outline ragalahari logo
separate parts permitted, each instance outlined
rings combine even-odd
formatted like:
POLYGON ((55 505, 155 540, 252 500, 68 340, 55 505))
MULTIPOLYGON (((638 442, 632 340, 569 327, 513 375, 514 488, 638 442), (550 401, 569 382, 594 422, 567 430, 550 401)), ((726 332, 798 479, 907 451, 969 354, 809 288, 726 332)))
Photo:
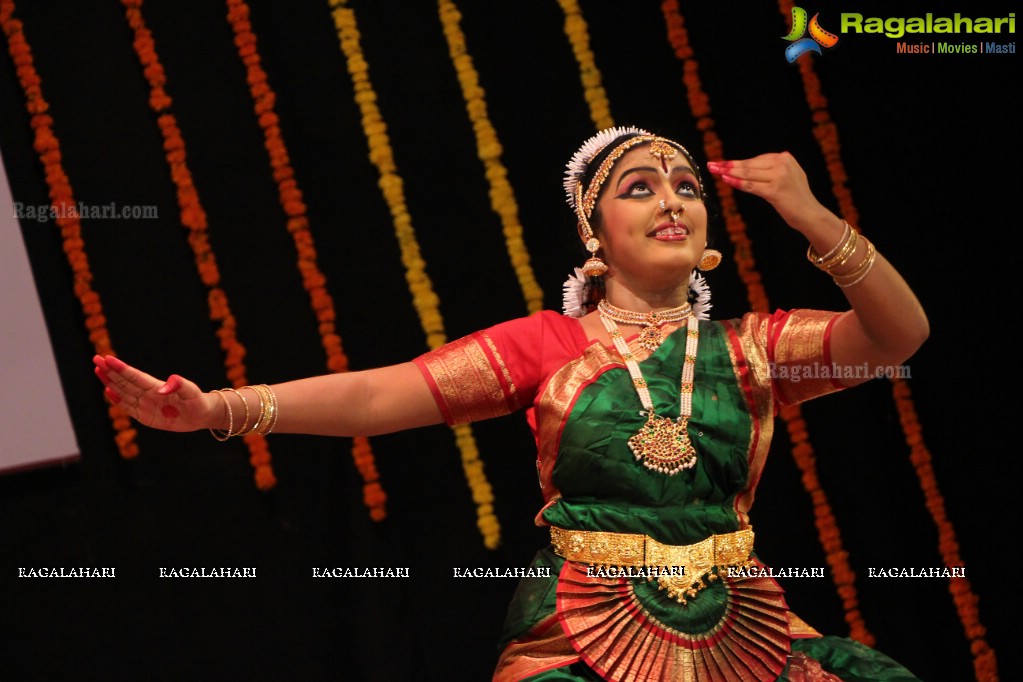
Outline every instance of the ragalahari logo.
POLYGON ((822 28, 818 22, 819 14, 815 14, 811 20, 807 22, 807 12, 799 7, 792 7, 792 25, 790 33, 782 39, 792 42, 785 50, 785 54, 789 63, 793 63, 801 56, 811 51, 822 54, 821 47, 830 48, 834 47, 838 41, 838 36, 822 28), (808 29, 810 37, 802 37, 808 29))

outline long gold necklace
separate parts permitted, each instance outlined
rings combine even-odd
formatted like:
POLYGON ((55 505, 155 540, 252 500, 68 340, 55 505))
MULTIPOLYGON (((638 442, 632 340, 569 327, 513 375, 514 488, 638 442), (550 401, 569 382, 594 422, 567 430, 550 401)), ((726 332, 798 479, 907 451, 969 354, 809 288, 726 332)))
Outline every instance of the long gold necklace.
MULTIPOLYGON (((647 417, 647 421, 636 434, 629 439, 628 443, 637 460, 650 469, 670 476, 695 465, 697 454, 687 432, 688 421, 692 413, 693 383, 699 335, 698 320, 687 312, 683 319, 688 316, 686 344, 680 387, 680 413, 678 418, 673 420, 656 414, 647 383, 635 358, 618 328, 615 320, 605 311, 604 300, 599 308, 601 321, 626 365, 643 408, 640 414, 647 417)), ((621 311, 637 317, 645 314, 621 311)))

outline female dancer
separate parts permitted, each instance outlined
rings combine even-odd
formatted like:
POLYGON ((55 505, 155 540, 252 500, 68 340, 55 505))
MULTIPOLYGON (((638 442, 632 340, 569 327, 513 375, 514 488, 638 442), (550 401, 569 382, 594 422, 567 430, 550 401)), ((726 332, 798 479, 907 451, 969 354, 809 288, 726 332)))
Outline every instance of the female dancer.
POLYGON ((780 586, 760 570, 748 514, 768 450, 775 409, 862 382, 870 377, 849 369, 901 364, 928 336, 927 318, 906 283, 870 242, 815 200, 800 166, 787 152, 707 165, 731 187, 762 197, 809 242, 808 258, 841 286, 852 308, 845 313, 799 310, 710 322, 701 301, 698 268, 710 269, 721 257, 707 249, 707 219, 701 173, 679 143, 633 128, 614 128, 587 140, 570 162, 564 185, 590 258, 583 269, 589 283, 600 277, 603 287, 575 286, 565 297, 572 316, 544 312, 477 332, 409 362, 385 368, 206 393, 179 375, 162 382, 110 356, 94 358, 107 395, 143 424, 176 432, 210 428, 219 437, 272 431, 347 436, 372 435, 444 422, 452 424, 499 416, 524 408, 538 445, 537 465, 545 501, 536 522, 551 528, 552 545, 538 554, 533 565, 550 567, 551 579, 529 578, 520 585, 511 607, 495 680, 913 680, 911 673, 881 654, 847 639, 821 636, 787 609, 780 586))

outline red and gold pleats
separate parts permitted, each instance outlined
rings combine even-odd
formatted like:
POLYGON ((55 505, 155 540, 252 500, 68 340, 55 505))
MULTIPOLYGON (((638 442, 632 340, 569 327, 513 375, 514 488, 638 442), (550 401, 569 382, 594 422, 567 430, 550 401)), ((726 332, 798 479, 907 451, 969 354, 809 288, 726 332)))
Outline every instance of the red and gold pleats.
POLYGON ((790 649, 788 610, 781 589, 773 579, 759 577, 735 579, 721 576, 726 594, 726 607, 716 625, 698 634, 685 633, 662 621, 643 605, 632 579, 590 576, 586 564, 566 562, 561 572, 557 589, 557 611, 563 628, 573 646, 587 664, 607 679, 626 681, 661 680, 685 680, 695 682, 735 682, 776 679, 783 669, 790 649))
MULTIPOLYGON (((53 119, 41 88, 41 80, 35 68, 31 48, 25 37, 21 21, 14 17, 15 3, 11 0, 1 0, 0 5, 0 25, 6 38, 9 52, 16 67, 17 78, 24 94, 34 136, 34 146, 43 167, 51 205, 57 216, 55 222, 61 232, 64 251, 73 274, 74 292, 81 305, 90 342, 98 355, 114 355, 99 293, 92 289, 92 274, 87 256, 79 217, 70 182, 63 168, 60 143, 53 130, 53 119)), ((137 456, 136 432, 124 410, 115 404, 110 404, 107 411, 115 432, 115 441, 122 457, 129 459, 137 456)))

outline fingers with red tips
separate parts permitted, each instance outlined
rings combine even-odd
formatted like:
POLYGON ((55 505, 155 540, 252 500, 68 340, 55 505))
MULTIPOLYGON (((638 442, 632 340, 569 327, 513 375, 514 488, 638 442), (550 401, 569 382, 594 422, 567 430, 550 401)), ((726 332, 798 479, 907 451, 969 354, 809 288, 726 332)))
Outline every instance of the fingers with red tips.
POLYGON ((121 372, 128 368, 128 365, 117 358, 109 355, 105 357, 108 368, 117 372, 121 372))
POLYGON ((169 395, 179 390, 182 385, 182 378, 177 375, 171 375, 163 386, 156 390, 158 394, 165 395, 169 395))
POLYGON ((105 386, 110 386, 110 380, 105 371, 101 367, 97 366, 94 370, 94 372, 97 377, 105 386))
POLYGON ((122 399, 116 392, 109 387, 104 388, 104 394, 109 401, 115 404, 120 403, 122 399))

